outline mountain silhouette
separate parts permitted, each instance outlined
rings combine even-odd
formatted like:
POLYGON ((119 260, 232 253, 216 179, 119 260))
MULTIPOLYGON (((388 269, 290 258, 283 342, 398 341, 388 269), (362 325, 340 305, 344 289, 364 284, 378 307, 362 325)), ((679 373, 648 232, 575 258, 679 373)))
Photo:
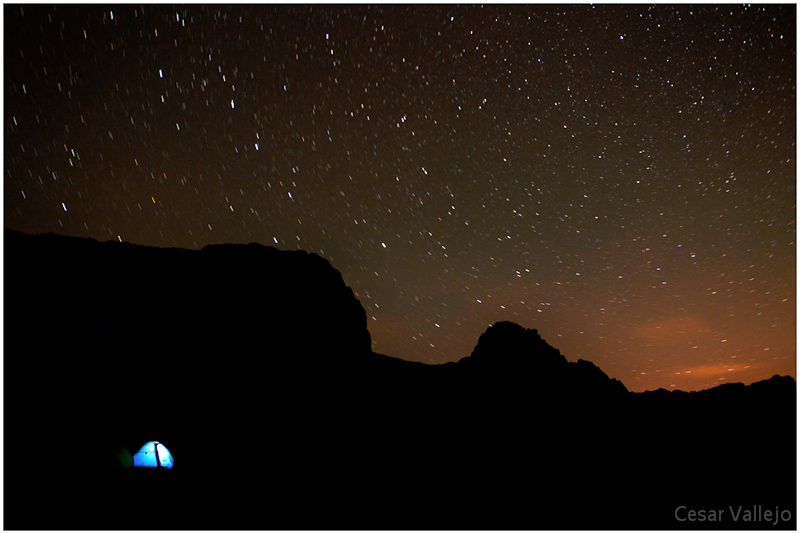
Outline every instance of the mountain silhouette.
POLYGON ((5 529, 641 529, 796 528, 796 381, 778 376, 752 385, 730 384, 699 392, 659 390, 634 394, 589 361, 570 362, 533 330, 508 322, 497 322, 480 335, 472 354, 455 363, 428 365, 372 353, 365 311, 331 263, 311 253, 282 251, 259 245, 211 245, 197 251, 158 248, 53 235, 29 236, 5 229, 5 529), (690 522, 675 512, 680 506, 695 510, 749 507, 789 511, 790 521, 736 523, 729 512, 718 522, 690 522), (162 441, 175 458, 173 470, 123 468, 118 458, 153 439, 162 441))
POLYGON ((628 392, 627 388, 616 379, 611 379, 593 363, 580 359, 576 362, 570 362, 557 350, 545 342, 535 329, 527 329, 515 323, 506 321, 496 323, 488 328, 480 337, 476 346, 471 355, 461 360, 459 364, 466 367, 475 367, 479 373, 500 373, 509 381, 518 378, 528 383, 532 380, 537 380, 537 387, 532 393, 550 395, 566 395, 573 399, 575 395, 617 396, 628 392))

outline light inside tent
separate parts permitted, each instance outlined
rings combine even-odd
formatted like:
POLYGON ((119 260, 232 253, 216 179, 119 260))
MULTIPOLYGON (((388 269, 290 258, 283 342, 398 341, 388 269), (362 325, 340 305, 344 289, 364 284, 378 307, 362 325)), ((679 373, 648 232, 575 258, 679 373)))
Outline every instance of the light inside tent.
POLYGON ((155 441, 149 441, 142 446, 137 453, 133 454, 133 467, 165 467, 169 469, 173 469, 174 461, 173 456, 167 448, 159 442, 155 441))

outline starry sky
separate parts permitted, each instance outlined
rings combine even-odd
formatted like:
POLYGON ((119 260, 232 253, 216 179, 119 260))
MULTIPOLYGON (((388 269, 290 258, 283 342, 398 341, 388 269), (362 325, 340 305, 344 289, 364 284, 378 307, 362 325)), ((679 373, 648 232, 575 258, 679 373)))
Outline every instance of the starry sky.
POLYGON ((214 243, 257 243, 318 253, 337 267, 366 310, 375 352, 437 364, 468 357, 482 332, 495 321, 510 320, 534 329, 570 360, 588 359, 635 392, 658 388, 696 390, 727 382, 749 383, 779 374, 796 375, 796 5, 630 5, 430 5, 4 6, 4 214, 6 227, 29 233, 50 232, 163 247, 199 248, 214 243))

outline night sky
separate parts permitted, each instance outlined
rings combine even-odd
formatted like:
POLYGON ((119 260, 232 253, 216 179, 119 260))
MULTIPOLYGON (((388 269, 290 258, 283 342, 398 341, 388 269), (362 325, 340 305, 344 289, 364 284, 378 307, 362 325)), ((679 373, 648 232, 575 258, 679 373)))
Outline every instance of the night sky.
POLYGON ((4 197, 5 227, 29 233, 50 232, 163 247, 199 248, 214 243, 257 243, 314 252, 330 260, 365 307, 376 353, 439 364, 468 356, 483 331, 495 321, 510 320, 534 329, 570 360, 588 359, 635 391, 658 388, 696 390, 727 382, 749 383, 779 374, 796 375, 796 6, 587 5, 391 6, 5 6, 4 197))

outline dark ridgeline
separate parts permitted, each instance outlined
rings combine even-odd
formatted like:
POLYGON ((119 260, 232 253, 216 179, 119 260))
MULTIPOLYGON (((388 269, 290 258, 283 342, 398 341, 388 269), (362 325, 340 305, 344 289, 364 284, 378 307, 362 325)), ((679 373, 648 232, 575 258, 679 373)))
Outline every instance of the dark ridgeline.
POLYGON ((154 248, 49 235, 29 236, 5 230, 5 529, 583 529, 774 528, 770 523, 733 523, 727 510, 721 522, 677 522, 674 509, 778 508, 791 511, 792 519, 776 528, 796 528, 796 386, 792 377, 777 377, 748 386, 731 384, 696 393, 658 391, 635 394, 588 361, 569 362, 534 331, 503 321, 483 332, 472 354, 458 362, 431 367, 372 353, 365 312, 340 275, 325 259, 301 252, 284 252, 258 245, 209 246, 199 251, 154 248), (164 442, 176 459, 173 471, 122 469, 116 455, 122 445, 132 450, 153 439, 164 442))

